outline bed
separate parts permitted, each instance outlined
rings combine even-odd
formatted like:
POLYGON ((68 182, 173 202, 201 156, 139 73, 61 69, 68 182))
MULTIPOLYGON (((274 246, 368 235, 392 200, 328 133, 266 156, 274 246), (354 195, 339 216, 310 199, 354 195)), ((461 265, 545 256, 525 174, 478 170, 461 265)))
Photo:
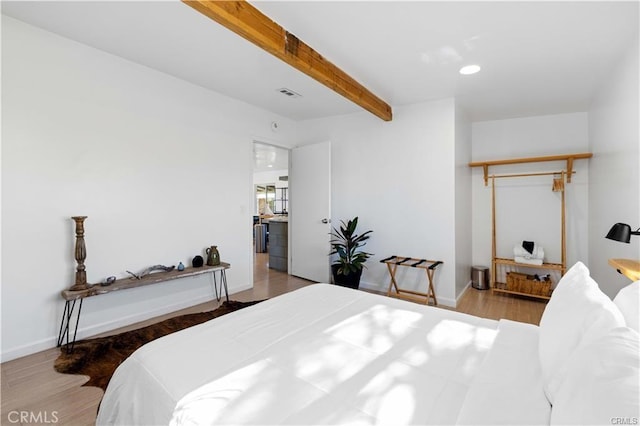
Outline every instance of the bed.
POLYGON ((495 321, 327 284, 314 284, 162 338, 141 347, 116 370, 102 400, 96 424, 172 424, 176 425, 267 424, 528 424, 611 423, 612 419, 638 419, 639 346, 637 332, 628 327, 621 309, 591 283, 585 265, 577 264, 566 274, 549 303, 540 327, 506 320, 495 321), (587 294, 576 309, 576 294, 587 294))

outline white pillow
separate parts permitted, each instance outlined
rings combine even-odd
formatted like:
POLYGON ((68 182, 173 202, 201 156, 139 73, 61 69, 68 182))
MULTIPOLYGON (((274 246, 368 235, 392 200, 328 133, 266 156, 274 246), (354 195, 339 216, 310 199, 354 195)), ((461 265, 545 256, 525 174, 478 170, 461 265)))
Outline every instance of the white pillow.
POLYGON ((633 329, 625 327, 614 329, 608 334, 589 344, 581 345, 570 358, 564 379, 557 389, 551 415, 551 424, 578 424, 582 425, 595 424, 635 424, 640 415, 640 336, 633 329))
POLYGON ((640 280, 639 280, 621 289, 613 300, 613 301, 619 309, 623 315, 627 326, 637 331, 640 331, 640 280))
POLYGON ((553 405, 555 390, 561 381, 565 370, 567 361, 579 344, 594 340, 608 333, 611 329, 625 325, 624 318, 614 303, 599 288, 597 284, 589 275, 589 271, 583 263, 577 262, 562 278, 558 284, 543 314, 540 324, 540 334, 539 353, 545 391, 547 397, 553 405))

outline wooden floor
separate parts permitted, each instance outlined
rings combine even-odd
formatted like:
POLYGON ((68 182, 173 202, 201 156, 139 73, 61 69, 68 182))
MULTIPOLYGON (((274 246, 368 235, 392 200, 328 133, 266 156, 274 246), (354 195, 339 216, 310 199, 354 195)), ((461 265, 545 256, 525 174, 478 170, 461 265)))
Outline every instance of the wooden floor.
MULTIPOLYGON (((39 424, 94 425, 98 405, 103 393, 99 388, 81 386, 88 379, 83 376, 61 374, 53 371, 53 364, 59 353, 59 349, 55 348, 1 364, 1 425, 39 424), (20 414, 30 416, 24 423, 20 422, 20 414)), ((469 288, 460 300, 456 310, 485 318, 498 319, 503 318, 536 324, 540 321, 546 303, 536 300, 498 294, 469 288)), ((310 284, 311 282, 269 269, 267 254, 255 254, 254 288, 233 295, 234 300, 247 301, 273 297, 310 284)), ((111 334, 141 327, 173 316, 214 309, 219 303, 209 302, 113 331, 111 334)))

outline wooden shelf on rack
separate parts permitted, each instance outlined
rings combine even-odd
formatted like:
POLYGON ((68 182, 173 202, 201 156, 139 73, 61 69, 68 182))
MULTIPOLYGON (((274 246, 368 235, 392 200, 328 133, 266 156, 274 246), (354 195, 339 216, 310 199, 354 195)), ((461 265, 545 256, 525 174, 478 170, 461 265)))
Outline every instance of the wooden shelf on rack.
MULTIPOLYGON (((562 277, 566 271, 564 264, 554 263, 544 263, 540 265, 535 265, 516 262, 512 259, 504 258, 495 258, 493 261, 494 265, 504 265, 517 267, 558 271, 562 277)), ((507 284, 500 282, 494 282, 492 286, 492 291, 497 292, 531 297, 545 300, 549 300, 550 296, 511 290, 507 289, 507 284)))
MULTIPOLYGON (((492 286, 492 291, 495 292, 510 294, 524 296, 546 300, 550 300, 550 296, 539 295, 535 294, 515 291, 509 290, 506 289, 506 283, 495 282, 493 288, 492 286)), ((522 265, 521 263, 517 265, 522 265)))
POLYGON ((496 264, 516 266, 519 267, 524 267, 541 269, 550 270, 555 270, 560 271, 563 276, 565 272, 564 269, 565 269, 564 265, 556 263, 544 263, 540 265, 536 265, 524 263, 518 263, 511 259, 505 258, 495 258, 494 260, 496 264))

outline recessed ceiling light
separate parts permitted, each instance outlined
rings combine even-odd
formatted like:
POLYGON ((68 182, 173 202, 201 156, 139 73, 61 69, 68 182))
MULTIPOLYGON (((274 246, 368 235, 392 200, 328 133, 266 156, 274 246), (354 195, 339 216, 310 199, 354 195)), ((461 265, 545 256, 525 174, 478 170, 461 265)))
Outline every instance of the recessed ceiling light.
POLYGON ((467 75, 474 74, 480 71, 481 67, 478 65, 473 64, 475 65, 468 65, 463 67, 459 70, 460 74, 467 75))
POLYGON ((272 164, 268 164, 267 167, 271 168, 274 166, 272 164))

